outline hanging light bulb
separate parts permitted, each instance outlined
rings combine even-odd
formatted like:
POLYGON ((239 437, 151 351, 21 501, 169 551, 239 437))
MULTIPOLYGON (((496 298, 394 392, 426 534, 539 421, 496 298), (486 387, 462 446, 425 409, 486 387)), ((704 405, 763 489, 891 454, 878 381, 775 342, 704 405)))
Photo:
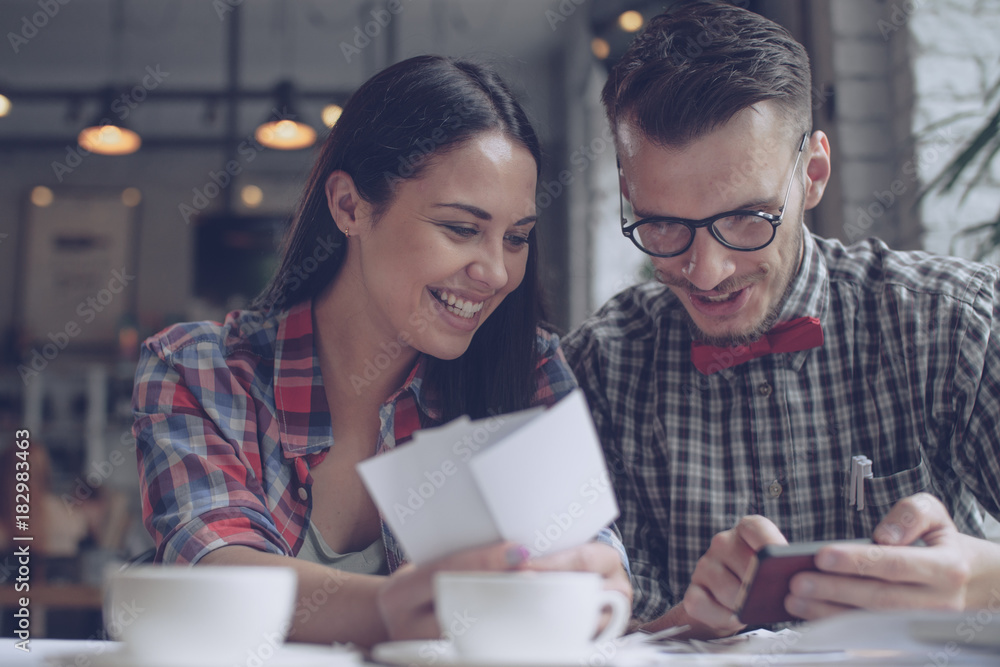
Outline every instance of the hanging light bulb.
POLYGON ((626 32, 636 32, 641 28, 644 22, 644 18, 640 12, 633 10, 629 10, 622 13, 618 19, 619 27, 626 32))
POLYGON ((606 39, 599 37, 594 37, 591 41, 591 51, 598 59, 605 60, 610 54, 610 46, 606 39))
POLYGON ((341 116, 343 112, 343 107, 332 103, 325 106, 322 111, 321 117, 323 122, 326 127, 331 128, 334 126, 341 116))
POLYGON ((7 116, 10 111, 12 105, 10 99, 6 96, 0 93, 0 117, 7 116))
POLYGON ((277 117, 267 120, 258 127, 255 132, 255 137, 257 141, 266 147, 280 150, 293 150, 306 148, 314 144, 317 136, 315 130, 311 126, 293 119, 300 117, 293 106, 292 97, 292 84, 288 81, 283 81, 276 87, 275 94, 277 105, 277 117))
POLYGON ((141 145, 141 139, 137 133, 125 127, 111 108, 115 96, 113 89, 106 89, 103 95, 102 113, 97 116, 93 122, 79 132, 78 139, 79 146, 88 152, 104 155, 124 155, 133 153, 138 150, 141 145))

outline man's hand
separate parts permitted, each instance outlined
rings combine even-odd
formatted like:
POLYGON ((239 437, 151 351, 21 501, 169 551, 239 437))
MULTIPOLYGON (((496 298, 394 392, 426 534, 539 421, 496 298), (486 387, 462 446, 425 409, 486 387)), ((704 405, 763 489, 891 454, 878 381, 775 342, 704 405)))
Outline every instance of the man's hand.
POLYGON ((714 535, 709 550, 699 559, 692 577, 691 584, 686 592, 682 605, 685 622, 691 625, 692 629, 688 636, 698 637, 725 636, 740 631, 744 626, 736 616, 736 607, 743 578, 752 559, 758 550, 769 544, 787 544, 787 540, 771 521, 762 516, 755 515, 742 518, 735 528, 714 535))
POLYGON ((922 493, 904 499, 897 503, 874 531, 874 545, 830 545, 819 551, 815 557, 816 565, 821 572, 800 573, 791 580, 791 594, 786 600, 786 609, 799 618, 816 619, 854 608, 876 610, 921 608, 955 610, 982 608, 988 603, 991 592, 1000 592, 1000 546, 958 532, 943 504, 931 495, 922 493), (919 538, 926 543, 925 547, 907 546, 919 538))

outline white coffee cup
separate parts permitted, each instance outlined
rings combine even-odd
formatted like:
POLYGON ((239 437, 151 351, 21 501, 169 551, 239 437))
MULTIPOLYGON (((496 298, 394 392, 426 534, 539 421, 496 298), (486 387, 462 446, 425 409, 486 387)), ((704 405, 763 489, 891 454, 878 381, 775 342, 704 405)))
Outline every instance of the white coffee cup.
POLYGON ((112 573, 105 581, 104 623, 110 637, 123 642, 123 654, 132 662, 143 665, 217 664, 221 665, 242 664, 255 656, 258 662, 274 654, 284 642, 294 609, 297 578, 294 569, 282 567, 143 565, 112 573))
POLYGON ((630 617, 630 604, 621 592, 604 590, 601 576, 594 573, 571 572, 444 572, 435 576, 436 614, 443 634, 452 641, 457 655, 480 663, 531 662, 562 662, 586 659, 587 654, 623 632, 630 617), (611 619, 605 628, 597 633, 603 609, 611 609, 611 619))

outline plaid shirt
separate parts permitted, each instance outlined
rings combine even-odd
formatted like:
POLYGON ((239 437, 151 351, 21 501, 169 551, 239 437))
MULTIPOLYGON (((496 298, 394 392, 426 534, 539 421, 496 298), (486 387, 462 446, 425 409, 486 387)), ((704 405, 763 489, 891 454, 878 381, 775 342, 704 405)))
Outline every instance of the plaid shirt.
MULTIPOLYGON (((310 518, 312 491, 311 467, 319 464, 333 445, 330 415, 313 338, 311 303, 307 302, 272 318, 255 311, 233 311, 223 323, 199 322, 171 326, 144 342, 137 370, 133 402, 144 523, 157 544, 156 561, 194 563, 213 549, 237 543, 275 554, 296 555, 301 547, 310 518)), ((429 404, 421 387, 425 364, 422 356, 402 387, 381 406, 377 455, 409 439, 416 429, 441 424, 441 412, 429 404)), ((552 405, 576 386, 554 335, 539 331, 538 389, 532 404, 552 405)), ((406 558, 384 524, 382 529, 390 571, 406 558)), ((606 530, 599 539, 621 550, 621 544, 606 530)))
POLYGON ((806 234, 802 265, 778 322, 806 315, 821 318, 825 344, 812 350, 769 355, 706 376, 695 369, 690 358, 691 339, 678 299, 664 286, 650 282, 623 291, 563 341, 564 350, 590 403, 613 478, 622 513, 618 525, 630 559, 637 617, 648 621, 681 602, 697 562, 716 533, 732 528, 744 515, 761 514, 772 520, 791 542, 866 537, 897 500, 923 490, 943 500, 961 532, 982 536, 981 507, 1000 517, 1000 321, 997 267, 915 252, 894 252, 875 239, 849 247, 806 234), (865 510, 859 511, 846 500, 851 456, 868 455, 875 478, 865 482, 865 510))

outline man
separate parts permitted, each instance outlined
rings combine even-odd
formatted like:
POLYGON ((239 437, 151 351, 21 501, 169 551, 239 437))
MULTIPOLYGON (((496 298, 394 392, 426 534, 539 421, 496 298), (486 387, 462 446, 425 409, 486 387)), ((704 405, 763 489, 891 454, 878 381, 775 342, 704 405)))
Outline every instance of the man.
POLYGON ((826 135, 812 130, 808 55, 783 29, 756 14, 719 2, 682 2, 650 22, 611 73, 602 95, 621 161, 620 187, 635 214, 622 219, 623 233, 652 258, 658 280, 621 292, 564 341, 566 353, 589 400, 614 478, 621 508, 619 523, 631 561, 637 617, 651 629, 690 623, 692 636, 721 636, 744 628, 735 614, 742 577, 754 553, 766 544, 871 537, 877 545, 845 544, 825 547, 815 559, 821 572, 796 575, 784 607, 797 618, 816 619, 848 609, 929 608, 969 609, 1000 605, 1000 547, 983 539, 981 507, 1000 517, 1000 299, 997 268, 952 258, 891 251, 874 238, 850 247, 807 233, 802 214, 819 203, 832 170, 826 135), (870 458, 871 479, 863 479, 860 502, 849 475, 858 455, 870 458), (908 546, 920 537, 928 546, 908 546))

